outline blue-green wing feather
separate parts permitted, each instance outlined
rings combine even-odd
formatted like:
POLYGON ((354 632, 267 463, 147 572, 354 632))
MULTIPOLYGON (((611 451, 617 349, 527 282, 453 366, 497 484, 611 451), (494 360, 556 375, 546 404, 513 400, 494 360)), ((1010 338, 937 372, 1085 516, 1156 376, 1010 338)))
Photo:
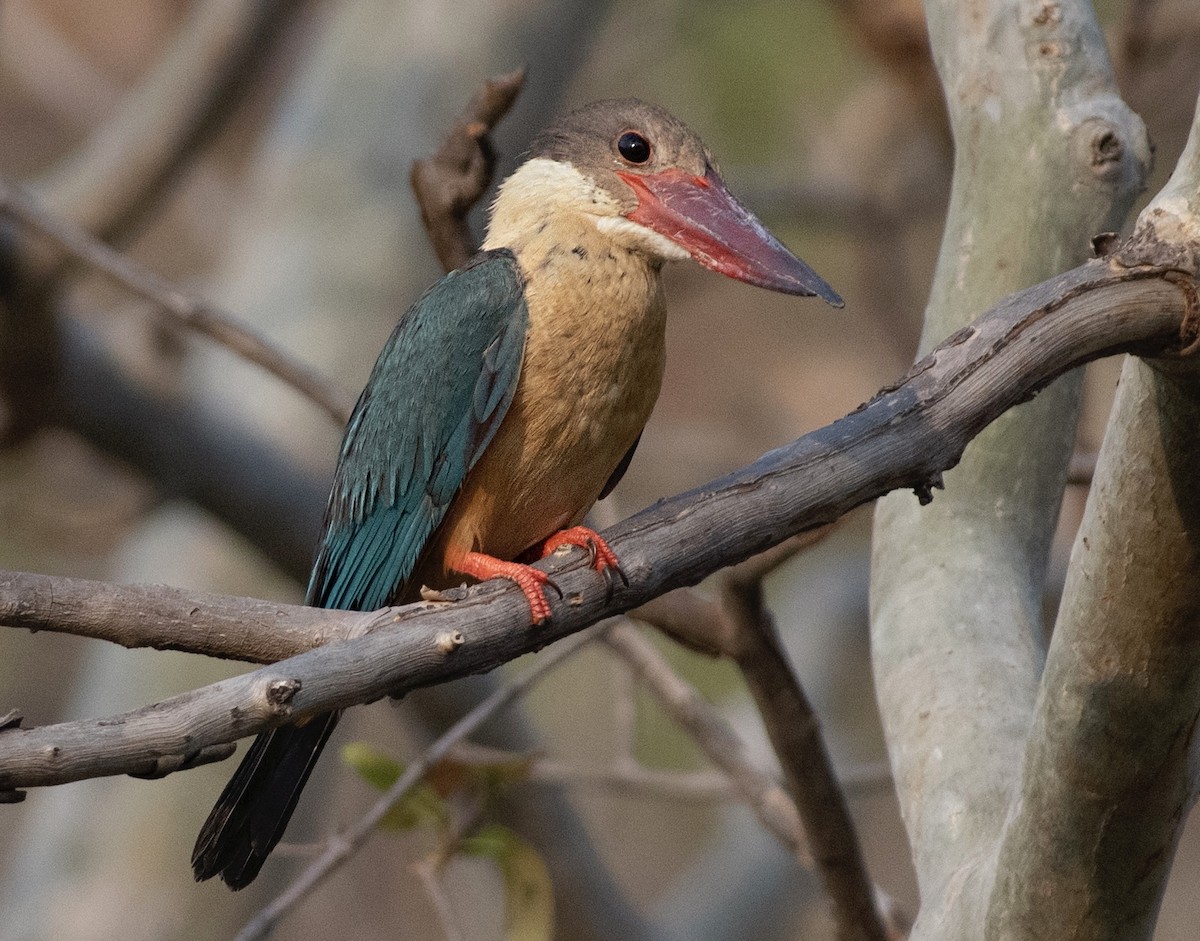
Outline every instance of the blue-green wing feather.
POLYGON ((510 251, 481 252, 470 264, 442 278, 404 316, 383 349, 347 427, 308 593, 309 604, 332 608, 371 610, 390 604, 413 571, 426 544, 468 472, 487 447, 508 410, 518 379, 528 323, 522 276, 510 251))
MULTIPOLYGON (((426 544, 468 472, 491 441, 507 411, 518 380, 528 322, 521 276, 511 252, 483 252, 468 265, 440 280, 401 320, 385 347, 348 423, 308 593, 309 604, 348 609, 374 610, 391 602, 413 571, 426 544)), ((283 833, 305 783, 339 716, 336 712, 259 734, 202 828, 192 858, 197 880, 218 875, 234 889, 251 883, 283 833)))

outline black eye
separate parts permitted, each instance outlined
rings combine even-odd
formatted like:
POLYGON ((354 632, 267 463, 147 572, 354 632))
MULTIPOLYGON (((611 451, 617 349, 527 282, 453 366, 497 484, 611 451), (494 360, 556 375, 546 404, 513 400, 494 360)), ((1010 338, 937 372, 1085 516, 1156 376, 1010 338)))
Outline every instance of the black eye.
POLYGON ((623 158, 630 163, 635 164, 645 163, 649 159, 651 149, 650 144, 645 137, 635 131, 627 131, 619 137, 617 144, 618 151, 623 158))

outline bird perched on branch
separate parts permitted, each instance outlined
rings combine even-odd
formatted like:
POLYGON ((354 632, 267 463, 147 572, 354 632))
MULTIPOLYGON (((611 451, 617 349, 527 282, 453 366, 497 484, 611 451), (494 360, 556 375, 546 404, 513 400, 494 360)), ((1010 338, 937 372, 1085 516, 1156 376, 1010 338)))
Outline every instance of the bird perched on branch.
MULTIPOLYGON (((630 99, 593 102, 559 121, 534 140, 528 158, 499 188, 483 249, 467 264, 442 278, 402 317, 381 353, 347 426, 307 595, 309 605, 367 611, 416 598, 422 584, 437 586, 456 575, 513 580, 525 595, 534 625, 552 617, 549 575, 525 563, 567 544, 583 546, 611 589, 620 564, 603 538, 580 524, 592 504, 611 490, 625 471, 659 392, 664 363, 665 305, 660 275, 664 262, 691 258, 721 274, 775 291, 843 303, 833 289, 782 245, 728 192, 704 144, 687 126, 661 108, 630 99)), ((197 880, 219 875, 234 890, 249 885, 278 841, 339 714, 330 712, 259 734, 199 834, 192 861, 197 880)))

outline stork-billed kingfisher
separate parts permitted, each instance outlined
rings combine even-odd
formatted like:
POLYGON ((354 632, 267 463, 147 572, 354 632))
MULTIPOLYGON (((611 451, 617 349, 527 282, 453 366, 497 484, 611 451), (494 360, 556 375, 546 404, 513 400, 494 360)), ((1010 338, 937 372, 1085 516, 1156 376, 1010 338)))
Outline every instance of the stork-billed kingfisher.
MULTIPOLYGON (((586 511, 622 477, 658 395, 664 366, 665 306, 660 274, 664 262, 692 258, 723 275, 776 291, 843 303, 830 286, 772 236, 727 190, 704 143, 685 124, 659 108, 634 99, 597 101, 566 116, 536 138, 525 161, 498 189, 483 250, 429 289, 401 319, 381 352, 346 428, 307 594, 307 604, 329 608, 371 610, 416 599, 422 585, 445 585, 450 576, 511 579, 525 592, 534 625, 550 618, 546 573, 514 560, 542 556, 563 544, 582 545, 607 579, 620 572, 616 557, 600 536, 581 526, 586 511)), ((336 711, 260 733, 222 794, 198 837, 192 861, 197 880, 219 875, 234 890, 251 883, 283 832, 309 775, 338 718, 336 711)))

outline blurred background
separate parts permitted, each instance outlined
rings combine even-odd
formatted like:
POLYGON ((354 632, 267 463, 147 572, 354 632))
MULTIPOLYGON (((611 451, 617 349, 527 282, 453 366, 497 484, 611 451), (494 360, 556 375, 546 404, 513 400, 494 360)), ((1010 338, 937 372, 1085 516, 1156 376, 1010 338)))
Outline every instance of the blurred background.
MULTIPOLYGON (((846 298, 845 311, 758 291, 688 265, 669 269, 669 359, 662 397, 630 470, 603 513, 622 516, 720 475, 853 409, 912 362, 948 190, 952 152, 917 0, 602 0, 334 0, 268 4, 147 0, 28 0, 0 4, 0 173, 34 185, 54 207, 79 221, 103 220, 106 235, 156 271, 222 305, 353 394, 400 313, 439 273, 407 185, 410 162, 430 153, 483 79, 527 62, 527 88, 496 136, 503 175, 531 137, 554 113, 599 97, 634 95, 664 104, 703 134, 732 189, 846 298), (253 19, 249 52, 177 165, 152 186, 137 179, 138 160, 152 151, 156 115, 190 90, 167 66, 253 19), (123 186, 144 198, 121 210, 123 186)), ((119 378, 123 389, 163 408, 151 436, 68 360, 66 385, 80 401, 28 427, 11 399, 0 408, 0 567, 124 582, 151 582, 296 602, 342 430, 308 401, 222 349, 164 328, 146 305, 80 269, 52 300, 71 325, 66 338, 119 378), (222 448, 248 482, 275 492, 284 507, 226 504, 184 478, 222 448)), ((376 793, 331 753, 319 768, 283 849, 252 888, 236 896, 215 884, 194 885, 188 861, 195 834, 233 766, 228 762, 151 782, 116 777, 30 793, 24 804, 0 807, 0 940, 226 938, 306 861, 311 844, 362 814, 376 793)), ((550 863, 563 938, 826 938, 830 929, 816 883, 737 802, 525 783, 512 786, 499 813, 550 863)), ((820 545, 772 575, 767 591, 795 665, 823 721, 836 762, 851 774, 884 760, 867 651, 868 508, 861 509, 820 545)), ((0 713, 18 707, 31 725, 123 711, 244 669, 238 665, 12 630, 0 632, 0 713)), ((631 703, 636 757, 650 768, 702 768, 698 750, 608 656, 590 651, 557 671, 490 738, 602 770, 617 756, 631 703)), ((1157 148, 1156 190, 1180 152, 1200 86, 1200 5, 1184 0, 1101 3, 1123 95, 1147 123, 1157 148)), ((430 901, 410 865, 432 851, 429 833, 382 834, 284 922, 279 937, 441 938, 430 901)), ((364 740, 396 757, 414 753, 473 692, 471 688, 355 710, 336 743, 364 740)), ((890 785, 877 776, 850 801, 874 879, 912 912, 917 894, 890 785)), ((504 900, 499 877, 485 860, 455 860, 445 880, 465 938, 501 938, 504 900)), ((754 710, 733 668, 659 642, 674 662, 771 762, 754 710)), ((1181 845, 1157 938, 1192 939, 1200 912, 1200 833, 1192 826, 1181 845)), ((1108 361, 1092 368, 1078 447, 1083 460, 1098 447, 1117 372, 1108 361)), ((1073 485, 1065 499, 1051 585, 1058 585, 1086 489, 1073 485)))

